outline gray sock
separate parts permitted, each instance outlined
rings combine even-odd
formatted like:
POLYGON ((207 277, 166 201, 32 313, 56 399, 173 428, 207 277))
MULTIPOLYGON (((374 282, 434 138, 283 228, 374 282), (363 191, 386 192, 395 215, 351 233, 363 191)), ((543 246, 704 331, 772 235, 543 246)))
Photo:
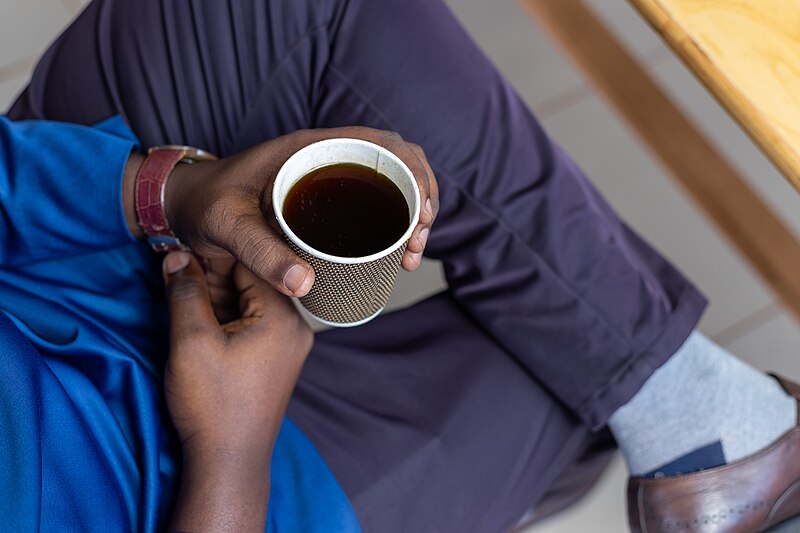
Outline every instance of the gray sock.
POLYGON ((786 393, 775 380, 742 362, 698 332, 693 332, 684 344, 669 361, 655 372, 631 401, 617 410, 610 419, 609 425, 620 447, 632 476, 673 475, 705 469, 732 462, 752 454, 769 445, 796 424, 796 401, 786 393))

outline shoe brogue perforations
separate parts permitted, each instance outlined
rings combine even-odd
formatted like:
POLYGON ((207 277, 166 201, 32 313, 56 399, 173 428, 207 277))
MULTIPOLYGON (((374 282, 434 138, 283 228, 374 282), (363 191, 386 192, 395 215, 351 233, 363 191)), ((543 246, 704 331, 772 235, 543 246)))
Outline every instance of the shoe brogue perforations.
MULTIPOLYGON (((798 427, 793 428, 763 450, 741 460, 722 466, 690 474, 654 479, 630 478, 628 488, 628 514, 631 530, 635 533, 689 532, 694 533, 761 533, 785 521, 800 515, 800 403, 798 403, 798 427)), ((786 391, 796 399, 800 399, 800 386, 776 377, 786 391)))

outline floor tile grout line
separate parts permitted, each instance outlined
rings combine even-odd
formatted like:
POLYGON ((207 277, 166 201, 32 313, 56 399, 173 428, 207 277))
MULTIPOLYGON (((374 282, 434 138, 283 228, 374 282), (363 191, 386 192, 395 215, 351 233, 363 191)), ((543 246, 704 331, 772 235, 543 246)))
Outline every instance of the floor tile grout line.
POLYGON ((534 113, 539 121, 546 120, 564 111, 589 99, 594 94, 592 88, 588 82, 581 82, 580 84, 572 86, 545 100, 537 105, 533 106, 534 113))
MULTIPOLYGON (((538 120, 542 121, 551 118, 560 113, 591 98, 595 93, 591 83, 585 80, 564 89, 558 93, 533 106, 533 110, 538 120)), ((660 66, 674 56, 662 45, 658 45, 642 54, 638 59, 642 62, 647 71, 651 71, 660 66)))
POLYGON ((780 316, 783 312, 783 308, 777 300, 773 300, 772 302, 758 309, 719 332, 711 336, 712 340, 722 346, 728 346, 749 333, 765 325, 780 316))

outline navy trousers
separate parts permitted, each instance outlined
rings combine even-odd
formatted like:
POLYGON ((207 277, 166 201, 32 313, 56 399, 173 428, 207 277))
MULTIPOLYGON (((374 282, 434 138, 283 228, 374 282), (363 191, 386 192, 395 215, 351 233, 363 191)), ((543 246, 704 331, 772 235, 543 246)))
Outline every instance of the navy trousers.
POLYGON ((498 531, 511 527, 533 504, 555 507, 546 494, 563 496, 597 475, 596 451, 609 449, 608 436, 600 431, 615 409, 630 399, 653 371, 665 362, 693 330, 706 302, 696 289, 675 269, 621 222, 571 159, 552 142, 516 94, 464 32, 440 0, 140 0, 95 0, 43 57, 30 84, 9 113, 12 118, 43 118, 90 124, 119 113, 145 145, 190 144, 224 156, 296 129, 359 124, 396 131, 424 148, 440 183, 441 209, 426 254, 443 262, 449 287, 447 293, 398 313, 388 314, 361 328, 320 333, 287 413, 314 442, 341 483, 366 531, 498 531))

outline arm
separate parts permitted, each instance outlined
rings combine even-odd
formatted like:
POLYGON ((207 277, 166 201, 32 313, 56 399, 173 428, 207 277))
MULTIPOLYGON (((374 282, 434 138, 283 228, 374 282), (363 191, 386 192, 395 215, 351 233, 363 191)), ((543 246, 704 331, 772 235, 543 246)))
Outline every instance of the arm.
POLYGON ((171 522, 171 531, 264 531, 269 493, 271 454, 289 399, 313 340, 311 332, 287 299, 239 265, 234 269, 234 281, 239 294, 240 318, 222 325, 218 323, 209 302, 209 294, 202 269, 189 254, 169 254, 164 264, 171 316, 171 350, 165 373, 165 388, 168 406, 183 448, 184 466, 179 497, 171 522))
POLYGON ((12 122, 0 116, 0 267, 13 266, 119 246, 133 241, 121 212, 121 176, 136 141, 121 121, 107 121, 95 127, 43 121, 12 122))
MULTIPOLYGON (((128 243, 141 236, 135 211, 135 178, 143 157, 131 153, 137 140, 118 117, 93 128, 71 124, 42 121, 14 122, 0 116, 0 268, 105 249, 128 243)), ((208 258, 234 257, 279 291, 289 296, 302 296, 312 288, 315 273, 307 263, 295 255, 271 224, 271 187, 281 165, 298 150, 311 143, 334 137, 360 138, 383 146, 402 158, 417 178, 423 207, 419 223, 410 240, 402 264, 410 272, 419 266, 429 231, 438 210, 438 188, 421 147, 405 141, 395 133, 360 127, 302 130, 270 140, 234 156, 222 160, 175 166, 166 185, 164 207, 168 222, 178 236, 197 253, 208 258)))
POLYGON ((310 266, 296 255, 268 221, 273 219, 271 196, 273 182, 282 164, 298 150, 312 143, 331 138, 357 138, 383 146, 402 159, 416 177, 420 192, 421 206, 420 220, 409 241, 402 262, 406 270, 413 271, 419 266, 431 226, 438 211, 438 190, 435 178, 421 148, 404 140, 396 133, 355 126, 342 128, 301 130, 272 139, 231 157, 221 160, 177 166, 167 182, 165 196, 165 212, 170 225, 180 239, 201 256, 215 258, 231 255, 278 291, 291 296, 302 296, 312 289, 314 274, 310 266))
POLYGON ((180 493, 172 518, 170 531, 180 532, 225 531, 248 532, 263 532, 265 528, 269 495, 269 459, 263 452, 257 456, 239 455, 227 458, 215 456, 184 458, 183 470, 180 493))

